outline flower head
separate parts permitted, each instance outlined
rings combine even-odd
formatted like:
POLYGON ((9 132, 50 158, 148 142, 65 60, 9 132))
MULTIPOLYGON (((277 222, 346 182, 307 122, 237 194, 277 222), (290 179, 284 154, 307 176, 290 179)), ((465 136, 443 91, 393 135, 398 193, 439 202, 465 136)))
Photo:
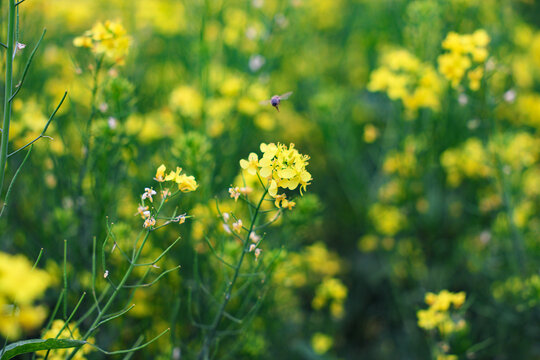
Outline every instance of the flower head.
POLYGON ((97 55, 104 55, 109 59, 119 65, 124 65, 131 41, 130 37, 126 35, 126 31, 120 22, 109 21, 101 22, 96 23, 91 29, 85 32, 82 36, 76 37, 73 41, 74 46, 88 48, 97 55))
MULTIPOLYGON (((308 164, 309 156, 303 155, 297 151, 292 143, 288 146, 278 143, 277 145, 273 143, 268 144, 262 143, 259 148, 264 153, 260 161, 255 153, 250 154, 248 160, 241 160, 241 166, 253 175, 258 171, 261 177, 268 179, 268 192, 270 196, 277 197, 278 188, 293 190, 299 187, 301 195, 312 179, 311 174, 305 169, 308 164)), ((276 203, 282 200, 276 199, 276 203)))
POLYGON ((153 227, 156 223, 156 222, 155 218, 151 217, 149 217, 144 221, 143 226, 145 228, 153 227))
POLYGON ((194 191, 197 189, 198 185, 194 177, 192 176, 188 176, 184 174, 182 174, 176 177, 175 181, 178 185, 179 190, 183 192, 187 192, 194 191))
POLYGON ((461 35, 454 32, 450 32, 442 43, 442 48, 449 51, 439 56, 438 60, 440 72, 451 82, 452 87, 457 88, 468 71, 469 87, 472 91, 476 91, 480 88, 481 80, 484 74, 483 69, 483 64, 486 60, 488 56, 487 46, 491 39, 485 30, 480 29, 471 34, 465 34, 461 35), (481 65, 472 70, 473 64, 481 65))
POLYGON ((144 192, 141 197, 143 201, 144 200, 148 198, 151 201, 149 202, 153 202, 153 200, 152 196, 157 194, 155 190, 152 189, 154 188, 145 188, 145 192, 144 192))
POLYGON ((241 194, 240 191, 239 187, 230 187, 229 189, 230 197, 235 199, 235 203, 236 202, 241 194))
POLYGON ((249 154, 248 159, 248 160, 241 159, 240 161, 240 165, 243 169, 247 170, 249 174, 254 175, 255 175, 259 167, 258 156, 257 154, 253 152, 249 154))
MULTIPOLYGON (((161 182, 172 181, 178 184, 179 191, 186 192, 194 191, 199 187, 194 177, 182 174, 182 168, 176 167, 176 171, 171 171, 165 176, 166 168, 163 164, 157 170, 155 180, 161 182)), ((164 198, 171 195, 170 191, 166 190, 161 194, 164 198)))
POLYGON ((164 182, 165 180, 164 175, 166 168, 164 164, 163 164, 159 166, 156 172, 156 177, 155 175, 154 180, 158 181, 159 182, 164 182))
POLYGON ((139 215, 144 219, 148 218, 150 213, 148 210, 150 208, 147 206, 139 205, 137 210, 137 214, 134 215, 140 214, 139 215))
POLYGON ((241 231, 243 227, 243 223, 241 219, 239 219, 234 223, 232 224, 233 230, 238 233, 241 232, 241 231))

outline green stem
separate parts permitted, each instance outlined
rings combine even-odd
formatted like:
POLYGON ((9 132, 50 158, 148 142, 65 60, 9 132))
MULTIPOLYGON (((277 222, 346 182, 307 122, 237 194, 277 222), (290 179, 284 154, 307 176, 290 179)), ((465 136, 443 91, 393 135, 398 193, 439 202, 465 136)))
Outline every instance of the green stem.
MULTIPOLYGON (((144 237, 140 246, 138 247, 129 264, 129 266, 120 282, 116 288, 114 288, 113 292, 110 297, 106 303, 97 314, 92 324, 89 329, 84 335, 81 340, 86 341, 93 333, 98 328, 101 321, 106 314, 108 309, 111 307, 115 299, 126 283, 128 279, 136 265, 145 245, 146 242, 152 230, 148 229, 144 237)), ((69 360, 73 358, 80 348, 75 348, 67 358, 69 360)), ((156 216, 158 215, 165 201, 163 198, 156 212, 156 216)))
POLYGON ((8 14, 8 41, 6 55, 5 85, 4 102, 4 112, 2 130, 2 138, 0 148, 0 198, 1 198, 8 151, 9 131, 11 116, 11 103, 10 99, 12 94, 13 76, 13 60, 15 41, 15 4, 14 0, 8 0, 9 7, 8 14))
POLYGON ((209 330, 209 334, 206 337, 201 351, 199 355, 199 359, 204 360, 210 359, 209 358, 210 349, 214 341, 218 327, 225 314, 225 309, 231 298, 232 291, 239 276, 241 267, 246 253, 247 254, 250 243, 249 236, 254 229, 260 208, 269 190, 265 187, 265 190, 259 201, 251 220, 251 223, 245 239, 243 249, 237 264, 235 267, 235 271, 232 279, 229 283, 223 301, 209 330))
MULTIPOLYGON (((80 169, 77 181, 76 195, 84 198, 83 182, 88 170, 91 151, 91 131, 92 123, 97 112, 97 107, 96 103, 99 86, 99 75, 103 61, 103 57, 96 59, 96 67, 93 76, 93 81, 90 104, 91 107, 89 116, 86 123, 83 135, 83 150, 84 148, 83 160, 80 169)), ((84 215, 84 206, 82 202, 79 203, 76 210, 77 216, 81 221, 79 228, 78 238, 83 237, 85 233, 88 233, 86 226, 86 221, 82 220, 88 218, 84 215)))

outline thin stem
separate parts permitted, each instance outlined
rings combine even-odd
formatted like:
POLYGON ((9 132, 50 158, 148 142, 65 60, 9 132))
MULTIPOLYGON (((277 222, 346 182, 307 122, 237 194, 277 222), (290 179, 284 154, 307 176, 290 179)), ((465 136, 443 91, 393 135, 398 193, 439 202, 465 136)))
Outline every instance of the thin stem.
MULTIPOLYGON (((83 135, 83 148, 84 154, 77 181, 77 186, 76 190, 78 196, 84 196, 83 191, 83 185, 84 179, 88 171, 89 162, 91 151, 91 129, 92 123, 97 112, 97 108, 96 103, 99 86, 99 74, 102 66, 103 58, 99 58, 96 62, 96 66, 93 78, 93 83, 91 92, 90 109, 90 113, 85 125, 85 129, 83 135)), ((85 217, 83 213, 84 209, 82 202, 77 207, 77 214, 79 219, 84 219, 85 217)), ((79 229, 79 239, 87 232, 86 229, 85 223, 83 220, 79 229)))
POLYGON ((15 42, 15 4, 14 0, 8 0, 8 41, 6 55, 5 85, 4 100, 4 110, 2 128, 2 138, 0 146, 0 198, 1 198, 6 166, 7 158, 9 135, 9 131, 11 116, 11 103, 9 100, 12 94, 13 78, 13 58, 15 42))
MULTIPOLYGON (((133 260, 130 264, 118 286, 114 290, 110 297, 101 310, 101 312, 98 312, 92 324, 81 340, 86 341, 92 334, 97 328, 97 326, 100 322, 109 308, 110 308, 121 289, 123 288, 129 277, 134 268, 133 263, 137 261, 141 253, 145 243, 149 237, 150 231, 147 231, 142 243, 137 252, 133 260)), ((72 359, 79 349, 75 348, 68 357, 67 360, 72 359)))
POLYGON ((218 326, 225 315, 225 309, 231 298, 232 291, 240 274, 240 269, 242 265, 245 255, 248 251, 250 241, 249 237, 254 228, 259 212, 261 206, 269 190, 265 187, 265 190, 259 201, 251 220, 251 223, 245 239, 243 249, 236 266, 234 274, 232 279, 229 283, 222 303, 210 328, 208 336, 206 336, 203 346, 199 355, 199 359, 204 360, 210 359, 209 358, 210 349, 214 342, 218 326))

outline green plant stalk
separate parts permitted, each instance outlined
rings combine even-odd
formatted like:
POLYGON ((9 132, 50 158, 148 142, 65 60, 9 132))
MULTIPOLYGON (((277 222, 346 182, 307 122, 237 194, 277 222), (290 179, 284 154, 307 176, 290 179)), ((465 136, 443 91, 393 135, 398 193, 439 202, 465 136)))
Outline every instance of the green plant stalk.
POLYGON ((2 138, 0 148, 0 198, 1 198, 8 152, 9 131, 11 116, 11 103, 10 99, 12 94, 13 76, 13 63, 15 44, 15 0, 8 0, 9 7, 8 8, 8 40, 6 52, 5 88, 4 101, 4 109, 2 131, 2 138))
POLYGON ((259 212, 261 206, 269 190, 265 187, 265 190, 259 201, 252 217, 250 227, 245 239, 243 249, 236 266, 235 267, 235 271, 233 277, 229 283, 223 301, 209 330, 209 334, 205 338, 203 346, 199 355, 199 359, 204 360, 209 359, 209 355, 210 349, 214 341, 217 329, 225 313, 225 309, 231 298, 232 291, 239 276, 240 271, 245 255, 248 251, 250 241, 249 237, 254 228, 259 212))
MULTIPOLYGON (((117 296, 126 283, 133 270, 136 266, 136 264, 141 254, 147 240, 152 230, 147 230, 145 235, 140 246, 137 250, 129 264, 129 266, 120 282, 113 292, 110 297, 101 310, 97 315, 89 329, 82 338, 81 340, 86 341, 98 327, 98 325, 103 318, 117 296)), ((72 359, 79 349, 75 348, 67 358, 67 360, 72 359)), ((160 205, 157 210, 156 217, 159 213, 165 201, 163 199, 160 205)))
MULTIPOLYGON (((96 103, 99 87, 99 76, 103 62, 103 56, 96 60, 96 67, 93 76, 93 83, 91 93, 90 107, 91 107, 89 116, 86 122, 85 129, 83 135, 83 148, 85 152, 83 158, 76 185, 77 196, 81 196, 84 197, 83 185, 84 179, 88 171, 89 162, 91 153, 91 130, 93 121, 97 111, 97 107, 96 103)), ((77 216, 81 221, 78 233, 78 238, 82 238, 84 234, 88 232, 86 228, 86 222, 82 220, 86 218, 82 202, 77 205, 76 212, 77 216)))

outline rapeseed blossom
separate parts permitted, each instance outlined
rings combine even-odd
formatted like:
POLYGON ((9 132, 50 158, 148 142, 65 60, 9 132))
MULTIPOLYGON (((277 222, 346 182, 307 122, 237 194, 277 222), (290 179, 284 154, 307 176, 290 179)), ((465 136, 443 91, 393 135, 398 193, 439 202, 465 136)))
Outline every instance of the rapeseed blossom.
MULTIPOLYGON (((278 196, 278 192, 279 188, 293 190, 299 187, 301 195, 306 189, 307 185, 309 185, 312 178, 311 174, 305 169, 308 164, 309 156, 303 155, 297 151, 292 143, 288 147, 283 144, 267 143, 261 143, 260 148, 263 154, 262 158, 259 160, 258 155, 254 153, 250 153, 248 160, 244 159, 240 160, 240 166, 250 174, 254 175, 258 173, 263 178, 268 179, 268 194, 274 198, 278 196)), ((283 206, 288 207, 295 206, 287 201, 283 206)), ((279 206, 279 202, 276 202, 276 206, 279 206)))
POLYGON ((368 213, 376 229, 380 234, 388 236, 395 236, 398 232, 404 228, 407 222, 407 219, 400 209, 394 206, 389 205, 385 205, 378 203, 373 204, 368 213))
POLYGON ((0 252, 0 334, 5 337, 11 340, 19 338, 24 330, 27 331, 34 329, 42 324, 46 317, 47 313, 46 307, 42 306, 36 306, 33 304, 36 299, 42 296, 44 292, 49 286, 52 280, 48 273, 42 270, 36 269, 32 269, 32 265, 28 259, 21 255, 11 255, 0 252))
POLYGON ((540 303, 540 277, 538 274, 534 274, 529 277, 523 278, 519 276, 514 276, 509 278, 504 281, 495 283, 492 288, 492 293, 495 299, 500 302, 504 302, 515 305, 517 311, 524 311, 532 308, 536 308, 540 303))
POLYGON ((461 147, 446 150, 441 156, 441 163, 447 172, 447 181, 450 186, 455 187, 461 184, 463 177, 474 178, 485 178, 491 175, 493 171, 488 162, 489 156, 480 139, 472 137, 468 139, 461 147))
MULTIPOLYGON (((71 339, 80 340, 82 337, 79 330, 74 323, 70 323, 62 330, 65 324, 63 320, 58 319, 53 321, 51 328, 43 333, 42 338, 45 339, 55 338, 64 339, 71 339)), ((47 359, 51 360, 63 360, 74 350, 69 348, 67 349, 57 349, 49 351, 47 359)), ((80 351, 75 354, 73 358, 75 360, 84 360, 86 359, 85 355, 92 351, 92 347, 84 345, 83 346, 80 351)), ((37 351, 37 357, 46 357, 47 351, 37 351)), ((89 343, 93 344, 95 339, 91 337, 85 341, 89 343)))
POLYGON ((74 46, 89 48, 96 55, 103 55, 118 65, 123 65, 128 52, 131 40, 126 31, 120 22, 107 20, 108 21, 96 23, 91 29, 87 31, 81 36, 75 38, 73 42, 74 46))
POLYGON ((169 174, 165 176, 166 168, 164 164, 163 164, 158 167, 154 180, 160 182, 173 181, 178 185, 178 189, 183 192, 188 192, 195 191, 198 187, 198 185, 194 177, 195 176, 189 176, 181 173, 183 168, 177 167, 175 171, 170 171, 169 174))
MULTIPOLYGON (((386 92, 389 98, 393 100, 401 100, 408 113, 412 116, 421 108, 428 108, 436 111, 440 111, 440 97, 442 90, 442 82, 434 68, 430 65, 422 62, 408 51, 401 49, 387 51, 382 57, 380 67, 372 72, 367 88, 371 92, 379 91, 386 92)), ((376 134, 371 127, 367 129, 372 133, 367 136, 367 142, 372 142, 376 138, 376 134)))
POLYGON ((333 338, 328 335, 321 333, 315 333, 311 339, 311 343, 312 347, 316 353, 322 355, 328 352, 332 346, 333 344, 333 338))
POLYGON ((333 317, 340 318, 344 315, 344 304, 348 291, 347 287, 337 278, 326 278, 317 288, 315 297, 313 298, 312 305, 314 309, 320 309, 328 303, 330 306, 330 311, 333 317))
POLYGON ((484 64, 488 56, 487 46, 490 41, 490 37, 484 29, 478 29, 474 33, 461 35, 454 32, 450 32, 442 43, 442 47, 449 52, 438 56, 439 70, 444 77, 451 82, 452 87, 457 88, 461 82, 466 73, 469 81, 469 87, 472 91, 476 91, 480 88, 481 80, 484 74, 484 64))
POLYGON ((452 309, 459 309, 463 304, 465 302, 466 296, 465 292, 453 293, 446 290, 443 290, 437 294, 429 292, 425 294, 425 303, 430 307, 427 309, 417 311, 418 322, 418 326, 426 330, 438 329, 441 335, 445 336, 455 332, 459 332, 465 328, 466 324, 465 320, 455 315, 451 316, 452 309))
MULTIPOLYGON (((160 188, 163 183, 170 182, 178 186, 178 192, 189 192, 197 190, 198 185, 194 177, 182 173, 182 168, 178 167, 174 171, 172 170, 166 175, 166 168, 164 164, 161 164, 157 169, 154 178, 160 184, 160 188)), ((138 207, 136 215, 139 214, 144 221, 142 226, 145 228, 152 228, 157 224, 156 215, 156 210, 153 206, 154 201, 153 196, 158 194, 152 187, 147 187, 141 197, 141 202, 138 207), (145 200, 149 201, 152 208, 145 204, 145 200)), ((173 194, 169 188, 164 188, 160 191, 162 202, 167 201, 173 194)), ((181 224, 185 221, 185 215, 181 215, 169 220, 168 222, 177 222, 181 224)))

